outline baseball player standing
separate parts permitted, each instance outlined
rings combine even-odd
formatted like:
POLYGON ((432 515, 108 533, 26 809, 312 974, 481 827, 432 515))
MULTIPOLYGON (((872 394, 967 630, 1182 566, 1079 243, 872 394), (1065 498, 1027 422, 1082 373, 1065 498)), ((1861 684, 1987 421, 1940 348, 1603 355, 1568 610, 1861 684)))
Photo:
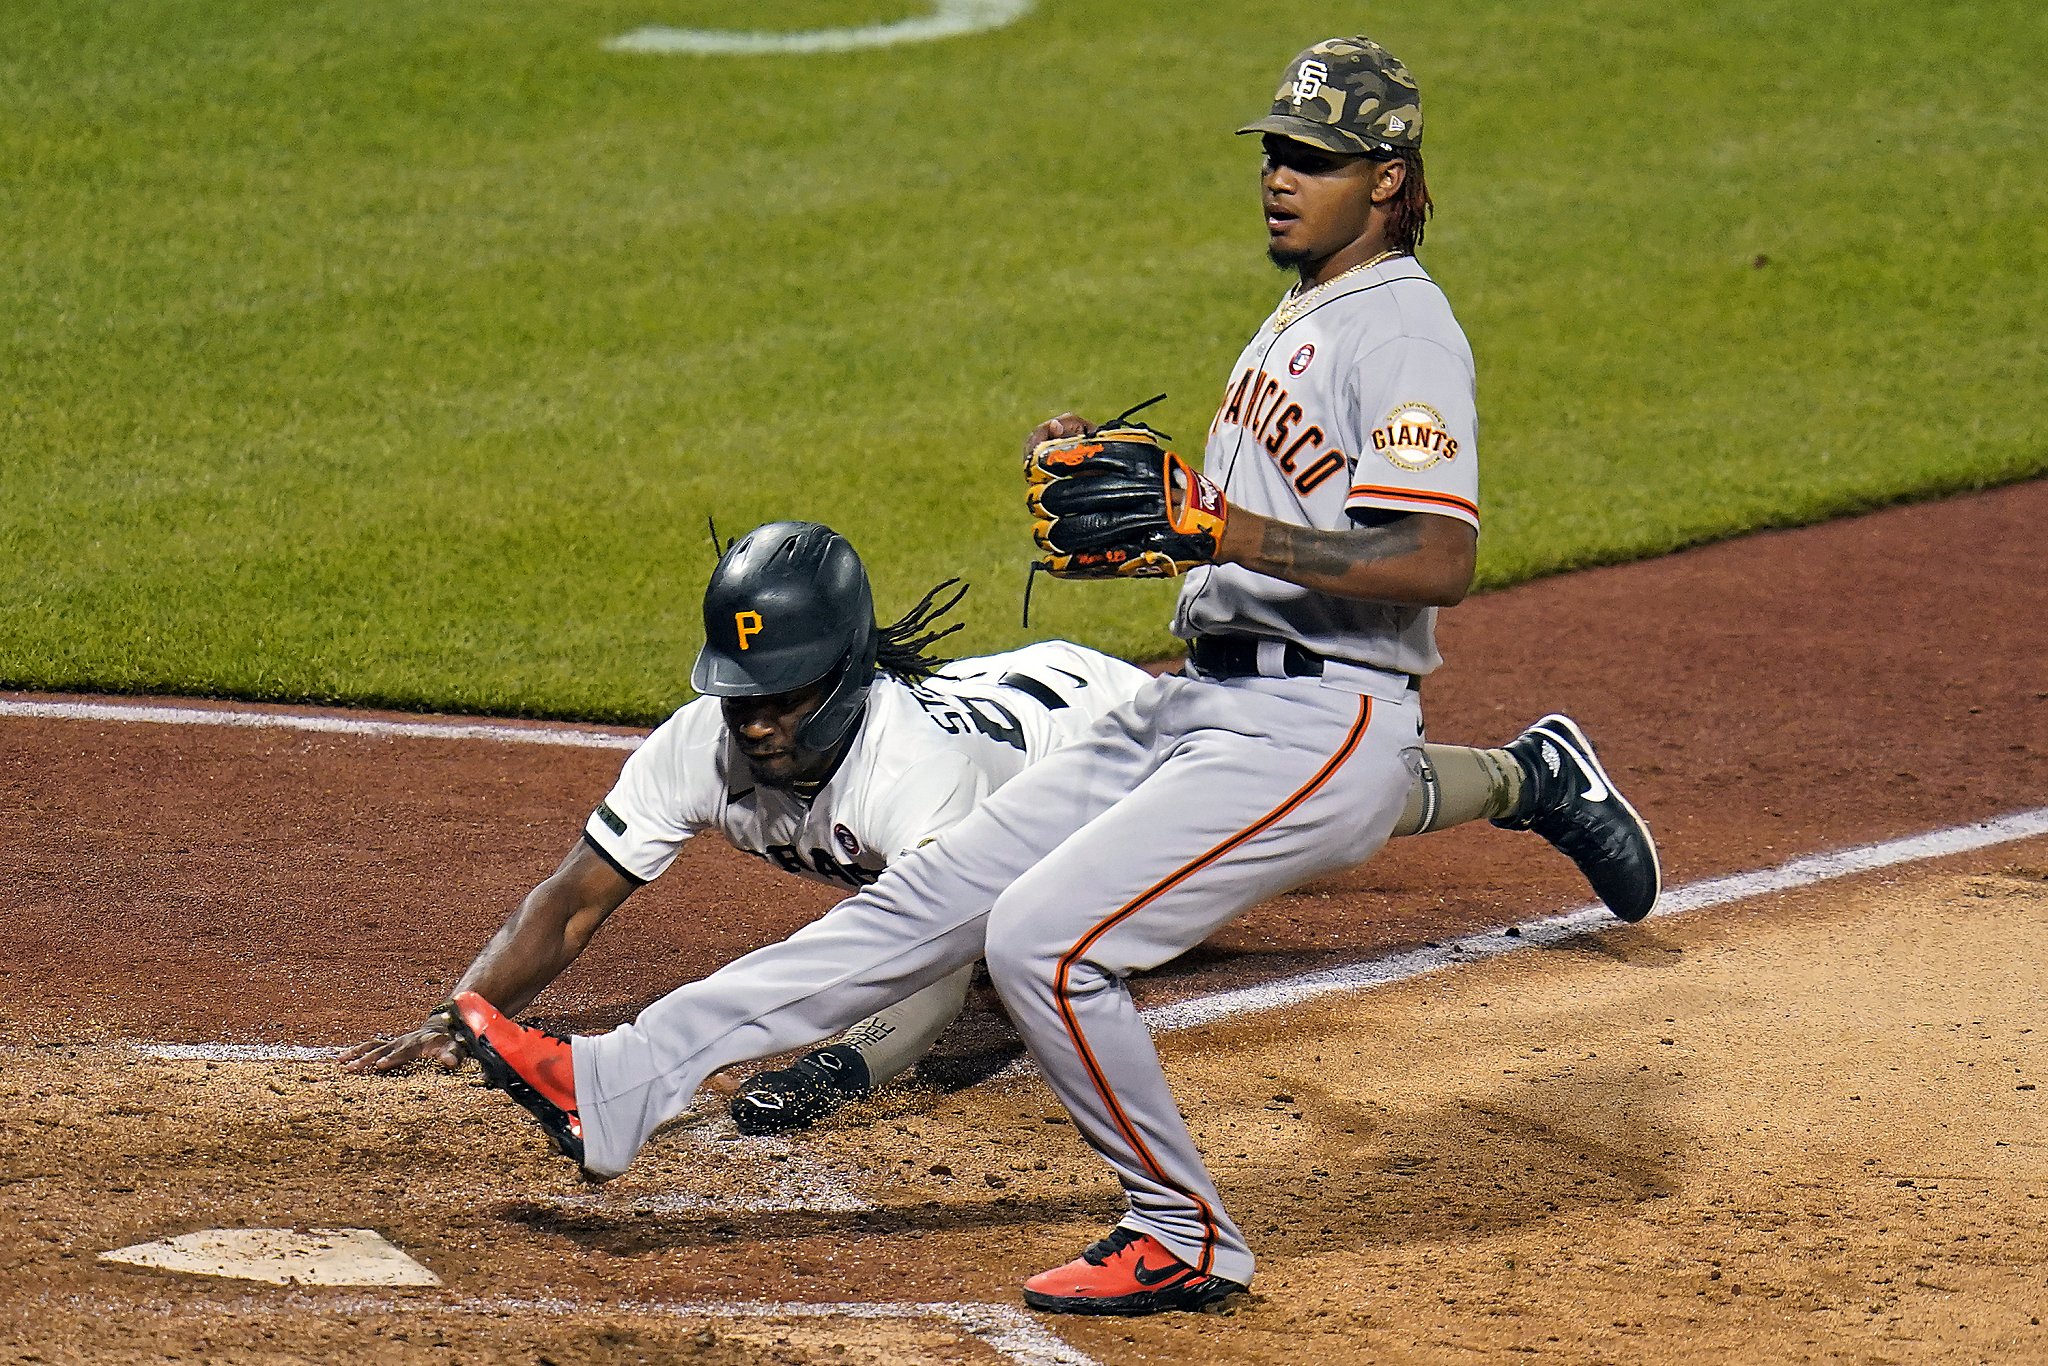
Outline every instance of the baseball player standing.
MULTIPOLYGON (((1156 680, 816 923, 652 1004, 631 1026, 565 1042, 510 1021, 475 995, 457 996, 457 1028, 486 1071, 596 1178, 618 1173, 717 1067, 815 1040, 985 954, 992 980, 1048 1083, 1122 1183, 1130 1209, 1105 1239, 1025 1284, 1025 1302, 1044 1311, 1130 1314, 1205 1307, 1247 1287, 1255 1264, 1182 1120, 1124 978, 1174 958, 1262 900, 1367 858, 1396 827, 1422 732, 1417 680, 1438 666, 1434 617, 1470 589, 1478 525, 1476 384, 1470 350, 1443 293, 1413 257, 1431 204, 1422 173, 1420 96, 1406 68, 1368 38, 1319 42, 1290 63, 1270 112, 1241 131, 1264 135, 1262 196, 1270 257, 1299 278, 1234 364, 1197 480, 1169 515, 1184 544, 1207 546, 1181 595, 1175 630, 1190 641, 1188 673, 1156 680)), ((1535 780, 1507 822, 1573 832, 1581 849, 1624 848, 1637 822, 1570 723, 1548 717, 1509 747, 1535 780)), ((1033 450, 1091 433, 1071 413, 1032 433, 1033 450)))

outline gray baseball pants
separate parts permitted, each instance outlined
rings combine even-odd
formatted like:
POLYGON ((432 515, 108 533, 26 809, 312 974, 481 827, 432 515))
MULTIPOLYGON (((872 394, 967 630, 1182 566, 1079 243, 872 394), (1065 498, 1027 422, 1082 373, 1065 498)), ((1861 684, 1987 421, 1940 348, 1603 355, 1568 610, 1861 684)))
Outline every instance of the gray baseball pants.
POLYGON ((589 1169, 601 1175, 622 1172, 657 1126, 689 1106, 700 1083, 717 1068, 810 1044, 982 957, 1033 1058, 1085 1138, 1116 1170, 1131 1203, 1123 1224, 1152 1235, 1188 1264, 1248 1284, 1253 1254, 1223 1206, 1176 1105, 1123 978, 1173 959, 1263 899, 1364 860, 1384 842, 1400 814, 1412 779, 1402 753, 1420 744, 1420 702, 1396 675, 1333 664, 1322 678, 1160 678, 1099 722, 1092 734, 1024 771, 932 844, 892 864, 880 880, 803 929, 653 1003, 631 1026, 574 1041, 575 1076, 589 1169))

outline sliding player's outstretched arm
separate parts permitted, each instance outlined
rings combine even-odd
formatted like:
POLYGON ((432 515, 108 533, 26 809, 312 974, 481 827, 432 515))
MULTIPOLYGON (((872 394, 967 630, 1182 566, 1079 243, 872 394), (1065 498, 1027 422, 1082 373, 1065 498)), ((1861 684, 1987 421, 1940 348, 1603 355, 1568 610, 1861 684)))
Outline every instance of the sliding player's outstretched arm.
MULTIPOLYGON (((604 920, 630 895, 637 885, 621 875, 585 841, 579 840, 554 873, 533 889, 477 956, 448 995, 475 991, 507 1015, 518 1015, 581 953, 604 920)), ((462 1061, 444 1009, 435 1009, 418 1027, 392 1038, 378 1037, 353 1046, 340 1060, 346 1071, 384 1073, 423 1060, 452 1070, 462 1061)))

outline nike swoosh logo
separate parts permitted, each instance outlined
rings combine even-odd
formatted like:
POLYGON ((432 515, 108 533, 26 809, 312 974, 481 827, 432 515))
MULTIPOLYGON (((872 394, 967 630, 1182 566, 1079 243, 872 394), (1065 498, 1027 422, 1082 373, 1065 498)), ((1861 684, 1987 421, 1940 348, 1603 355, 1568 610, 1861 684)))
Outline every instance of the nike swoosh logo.
POLYGON ((1141 1256, 1134 1265, 1132 1271, 1133 1279, 1140 1285, 1148 1288, 1155 1287, 1183 1273, 1187 1268, 1177 1265, 1172 1265, 1155 1272, 1149 1269, 1141 1256))
POLYGON ((1084 677, 1056 666, 1048 666, 1053 671, 1073 680, 1079 686, 1085 688, 1089 686, 1088 680, 1084 677))
POLYGON ((1599 802, 1607 800, 1610 794, 1598 773, 1581 758, 1577 750, 1554 732, 1545 732, 1551 735, 1553 741, 1580 771, 1584 778, 1586 786, 1581 796, 1585 801, 1599 802))

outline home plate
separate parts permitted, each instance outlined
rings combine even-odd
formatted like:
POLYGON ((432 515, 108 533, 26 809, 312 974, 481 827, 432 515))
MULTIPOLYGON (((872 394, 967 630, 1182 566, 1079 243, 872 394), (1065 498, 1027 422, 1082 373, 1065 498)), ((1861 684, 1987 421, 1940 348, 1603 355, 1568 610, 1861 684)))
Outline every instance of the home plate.
POLYGON ((170 1271, 235 1278, 281 1285, 370 1286, 439 1286, 440 1278, 379 1234, 368 1229, 257 1229, 208 1229, 102 1253, 98 1260, 170 1271))

